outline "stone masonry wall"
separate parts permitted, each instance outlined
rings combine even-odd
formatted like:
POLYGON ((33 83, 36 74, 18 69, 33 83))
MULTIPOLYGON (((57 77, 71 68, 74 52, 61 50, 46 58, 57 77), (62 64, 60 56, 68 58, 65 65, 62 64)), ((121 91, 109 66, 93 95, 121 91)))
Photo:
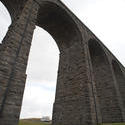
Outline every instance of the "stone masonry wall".
POLYGON ((0 125, 17 125, 18 123, 19 117, 22 101, 25 84, 26 76, 26 68, 30 49, 32 40, 33 32, 36 24, 37 25, 46 30, 52 35, 56 42, 60 50, 60 59, 58 75, 56 93, 55 101, 53 109, 53 116, 52 125, 96 125, 97 123, 120 122, 125 122, 124 88, 125 78, 125 69, 124 68, 113 55, 92 32, 59 0, 25 0, 22 2, 19 0, 7 1, 9 0, 1 0, 5 5, 8 9, 12 17, 12 23, 0 47, 0 125), (14 3, 21 4, 18 9, 16 15, 14 11, 17 7, 14 3), (117 65, 111 64, 114 59, 117 65), (89 44, 90 39, 92 44, 90 46, 89 44), (94 43, 97 41, 98 45, 94 43))
POLYGON ((85 124, 87 125, 97 123, 92 123, 91 109, 89 89, 88 83, 89 81, 88 80, 86 64, 85 55, 83 47, 79 44, 74 44, 64 52, 60 54, 60 62, 58 78, 57 84, 56 97, 54 106, 53 119, 53 125, 70 125, 68 124, 74 125, 78 124, 79 125, 85 124))

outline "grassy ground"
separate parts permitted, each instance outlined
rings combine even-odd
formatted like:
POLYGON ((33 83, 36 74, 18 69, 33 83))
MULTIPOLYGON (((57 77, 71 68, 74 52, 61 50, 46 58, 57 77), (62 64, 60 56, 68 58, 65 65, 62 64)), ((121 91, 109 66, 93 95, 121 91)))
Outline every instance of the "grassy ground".
POLYGON ((101 124, 104 125, 125 125, 125 123, 113 123, 111 124, 101 124))
POLYGON ((106 124, 98 124, 101 125, 125 125, 125 123, 108 123, 106 124))
MULTIPOLYGON (((20 121, 19 125, 52 125, 49 123, 44 123, 40 122, 40 119, 28 119, 26 120, 20 120, 20 121)), ((125 123, 115 123, 113 124, 100 124, 103 125, 125 125, 125 123)))
POLYGON ((41 121, 38 119, 30 119, 28 120, 20 120, 19 125, 51 125, 48 123, 39 122, 41 121))

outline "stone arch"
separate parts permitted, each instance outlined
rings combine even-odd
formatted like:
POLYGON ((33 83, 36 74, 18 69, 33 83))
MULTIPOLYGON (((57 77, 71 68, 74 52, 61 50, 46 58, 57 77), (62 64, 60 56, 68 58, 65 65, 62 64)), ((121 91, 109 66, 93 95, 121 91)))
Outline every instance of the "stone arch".
POLYGON ((38 14, 37 25, 44 29, 52 35, 52 36, 55 40, 58 46, 60 51, 64 51, 62 50, 69 48, 75 43, 80 43, 82 38, 81 35, 81 34, 77 26, 77 25, 69 14, 60 6, 53 2, 44 1, 43 3, 42 1, 38 14))
MULTIPOLYGON (((60 2, 54 2, 47 0, 45 0, 39 3, 34 0, 33 1, 37 3, 38 3, 40 7, 37 18, 36 25, 44 29, 49 33, 50 33, 55 40, 60 50, 62 50, 61 47, 65 49, 65 48, 70 47, 73 43, 77 42, 81 42, 82 37, 78 27, 76 23, 70 14, 61 6, 60 2)), ((12 21, 13 21, 20 16, 21 12, 22 11, 25 4, 28 0, 15 0, 11 1, 5 0, 1 0, 1 1, 7 9, 10 14, 12 21)))
POLYGON ((118 63, 116 62, 118 61, 112 60, 112 67, 115 75, 115 79, 118 87, 119 89, 120 95, 122 99, 124 107, 125 109, 125 76, 124 76, 122 71, 118 63))
POLYGON ((118 102, 115 88, 113 79, 111 67, 105 52, 101 46, 98 42, 99 41, 94 40, 90 40, 88 43, 90 55, 92 67, 93 77, 95 85, 96 91, 96 95, 98 99, 99 103, 99 107, 96 108, 99 108, 102 116, 102 123, 105 123, 120 122, 124 120, 121 117, 121 115, 122 115, 120 110, 121 110, 118 104, 118 102), (119 115, 120 117, 118 117, 119 115))

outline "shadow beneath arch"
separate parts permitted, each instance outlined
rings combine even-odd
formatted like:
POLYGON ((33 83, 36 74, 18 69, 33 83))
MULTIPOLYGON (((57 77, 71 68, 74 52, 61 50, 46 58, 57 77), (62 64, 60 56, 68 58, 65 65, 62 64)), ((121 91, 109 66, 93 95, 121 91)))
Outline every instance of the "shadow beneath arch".
POLYGON ((80 42, 81 42, 81 34, 77 26, 77 25, 71 17, 63 8, 54 3, 50 2, 42 2, 40 8, 38 15, 37 24, 37 25, 41 27, 50 33, 55 40, 58 46, 60 51, 64 51, 66 49, 70 47, 74 44, 80 42))

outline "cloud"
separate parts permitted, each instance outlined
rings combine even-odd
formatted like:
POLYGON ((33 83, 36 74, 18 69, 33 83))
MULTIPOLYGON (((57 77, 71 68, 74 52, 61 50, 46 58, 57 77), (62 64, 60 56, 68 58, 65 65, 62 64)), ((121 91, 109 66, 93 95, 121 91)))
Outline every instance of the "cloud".
POLYGON ((31 50, 29 59, 28 64, 27 73, 28 77, 27 79, 25 92, 24 94, 23 105, 20 118, 33 117, 40 117, 45 116, 47 115, 52 116, 52 109, 55 96, 56 83, 58 66, 59 58, 59 51, 55 42, 51 36, 45 31, 41 28, 37 27, 34 33, 34 35, 31 50))
POLYGON ((48 33, 41 28, 37 27, 34 33, 34 35, 31 49, 28 64, 27 73, 30 79, 40 80, 43 79, 47 81, 52 81, 56 79, 57 75, 58 68, 59 56, 59 51, 55 41, 53 39, 48 33))
MULTIPOLYGON (((23 101, 24 105, 22 107, 21 118, 37 117, 41 118, 43 116, 52 116, 52 109, 54 101, 55 95, 55 90, 52 91, 52 89, 46 89, 41 85, 39 84, 41 83, 33 83, 35 84, 30 85, 32 84, 27 84, 27 85, 24 96, 25 96, 23 101)), ((46 85, 47 82, 48 81, 44 81, 46 85)), ((50 84, 52 83, 48 83, 48 85, 50 84)))
POLYGON ((11 20, 10 16, 8 12, 1 2, 0 3, 0 25, 1 23, 0 28, 0 34, 1 38, 0 36, 0 41, 2 41, 8 29, 8 27, 11 23, 11 20))

